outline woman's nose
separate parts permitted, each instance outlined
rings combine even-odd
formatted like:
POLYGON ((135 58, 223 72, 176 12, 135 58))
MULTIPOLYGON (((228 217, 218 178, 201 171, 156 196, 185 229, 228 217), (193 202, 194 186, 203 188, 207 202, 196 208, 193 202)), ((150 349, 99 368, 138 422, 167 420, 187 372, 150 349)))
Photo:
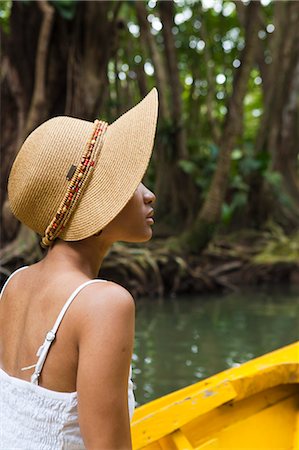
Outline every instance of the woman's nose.
POLYGON ((147 204, 151 204, 155 202, 156 201, 156 197, 154 193, 147 188, 146 187, 146 191, 144 197, 146 205, 147 204))

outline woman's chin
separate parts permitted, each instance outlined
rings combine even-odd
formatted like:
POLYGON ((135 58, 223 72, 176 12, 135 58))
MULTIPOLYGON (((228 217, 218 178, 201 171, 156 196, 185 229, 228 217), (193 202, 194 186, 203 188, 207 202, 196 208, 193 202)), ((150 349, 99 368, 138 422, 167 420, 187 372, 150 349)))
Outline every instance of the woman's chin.
POLYGON ((152 237, 153 233, 152 228, 149 226, 146 231, 145 234, 144 238, 139 242, 145 242, 149 241, 152 237))
POLYGON ((150 228, 140 235, 132 236, 132 238, 126 239, 125 242, 134 243, 140 243, 149 241, 152 238, 153 232, 151 228, 150 228))
POLYGON ((151 239, 153 234, 152 230, 151 229, 149 234, 148 232, 148 236, 141 242, 146 242, 150 240, 151 239))

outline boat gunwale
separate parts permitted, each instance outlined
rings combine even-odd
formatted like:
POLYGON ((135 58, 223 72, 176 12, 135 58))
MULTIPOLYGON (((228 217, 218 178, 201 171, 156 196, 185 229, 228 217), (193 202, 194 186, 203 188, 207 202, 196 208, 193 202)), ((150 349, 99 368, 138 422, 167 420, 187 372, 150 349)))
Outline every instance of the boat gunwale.
POLYGON ((159 398, 139 407, 135 411, 131 425, 133 442, 138 442, 137 448, 147 445, 180 428, 198 416, 206 413, 229 402, 236 402, 268 389, 281 385, 299 383, 299 341, 292 344, 253 359, 235 368, 228 369, 212 376, 159 398), (151 437, 146 431, 164 417, 169 418, 169 423, 163 427, 163 433, 158 431, 151 433, 151 437), (180 415, 179 410, 184 403, 184 413, 188 404, 188 414, 180 415))

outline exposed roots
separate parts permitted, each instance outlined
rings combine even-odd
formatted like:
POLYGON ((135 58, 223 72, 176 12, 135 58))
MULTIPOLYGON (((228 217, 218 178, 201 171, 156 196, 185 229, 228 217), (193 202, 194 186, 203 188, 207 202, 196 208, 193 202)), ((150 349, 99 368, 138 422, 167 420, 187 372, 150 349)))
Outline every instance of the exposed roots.
MULTIPOLYGON (((167 240, 154 240, 146 245, 116 243, 105 259, 99 275, 101 278, 113 280, 126 287, 136 297, 157 297, 161 298, 181 294, 211 292, 229 290, 238 290, 240 286, 282 282, 299 283, 299 260, 296 256, 299 249, 296 235, 294 242, 289 238, 279 234, 276 230, 269 239, 269 231, 257 235, 250 232, 246 235, 227 236, 212 243, 206 251, 199 255, 184 255, 173 247, 169 248, 167 240), (295 257, 292 261, 290 258, 279 260, 277 250, 282 244, 293 250, 295 257), (270 249, 275 250, 275 258, 271 262, 270 249)), ((18 237, 0 252, 2 281, 17 267, 22 264, 31 264, 41 259, 41 252, 36 235, 25 227, 20 229, 18 237)))
MULTIPOLYGON (((202 255, 185 255, 167 247, 167 241, 153 240, 147 247, 134 245, 116 244, 104 262, 100 273, 102 277, 115 280, 129 289, 135 297, 141 296, 154 297, 168 295, 172 296, 177 294, 211 292, 228 290, 233 291, 238 290, 240 286, 273 283, 293 282, 299 284, 299 258, 291 260, 278 260, 276 255, 272 264, 266 261, 260 262, 257 255, 262 255, 269 249, 269 231, 264 234, 259 233, 260 238, 258 241, 256 235, 243 236, 239 241, 218 239, 217 243, 213 243, 202 255)), ((295 243, 290 243, 291 248, 295 248, 295 243)))

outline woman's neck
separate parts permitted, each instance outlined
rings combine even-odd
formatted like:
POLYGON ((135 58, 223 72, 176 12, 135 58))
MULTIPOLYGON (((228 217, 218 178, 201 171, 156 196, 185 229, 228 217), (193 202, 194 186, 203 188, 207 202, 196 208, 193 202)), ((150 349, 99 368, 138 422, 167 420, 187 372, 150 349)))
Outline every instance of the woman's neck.
POLYGON ((92 237, 79 241, 65 241, 58 239, 56 240, 54 245, 48 251, 46 255, 41 262, 54 270, 77 270, 85 274, 88 278, 93 279, 97 277, 104 258, 112 244, 104 241, 101 237, 92 237))

